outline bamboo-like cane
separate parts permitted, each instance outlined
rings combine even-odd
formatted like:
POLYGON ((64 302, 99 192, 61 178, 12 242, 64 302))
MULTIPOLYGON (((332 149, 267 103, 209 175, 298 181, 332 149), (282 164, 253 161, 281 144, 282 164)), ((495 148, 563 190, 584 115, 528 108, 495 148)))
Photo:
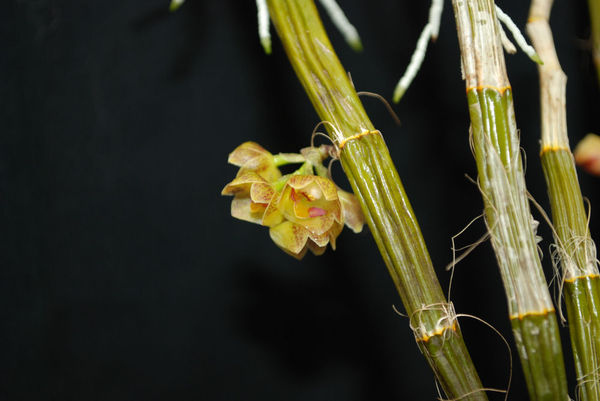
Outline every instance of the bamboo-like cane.
POLYGON ((590 15, 591 33, 591 37, 592 55, 593 59, 596 69, 599 85, 600 83, 600 0, 588 0, 589 11, 590 15))
POLYGON ((446 300, 436 276, 418 224, 381 134, 371 123, 346 73, 338 59, 323 28, 318 13, 312 0, 268 0, 270 16, 293 67, 320 118, 326 122, 332 140, 338 149, 343 168, 361 205, 368 224, 405 307, 418 345, 426 357, 445 393, 450 399, 473 400, 486 400, 487 398, 467 350, 451 303, 446 300))
POLYGON ((527 30, 537 52, 544 61, 543 65, 538 66, 540 85, 541 119, 541 158, 549 195, 555 232, 555 252, 557 261, 560 266, 570 331, 578 384, 578 393, 582 401, 600 401, 600 280, 596 257, 596 249, 590 234, 587 218, 576 172, 574 160, 569 145, 567 130, 565 98, 566 88, 566 76, 562 70, 556 54, 549 22, 552 0, 532 0, 527 30))
POLYGON ((513 331, 531 400, 569 400, 561 346, 555 314, 539 258, 535 236, 535 223, 531 215, 527 197, 512 98, 512 92, 506 72, 499 27, 493 0, 453 0, 471 123, 471 140, 478 171, 478 182, 484 201, 486 221, 506 292, 513 331))

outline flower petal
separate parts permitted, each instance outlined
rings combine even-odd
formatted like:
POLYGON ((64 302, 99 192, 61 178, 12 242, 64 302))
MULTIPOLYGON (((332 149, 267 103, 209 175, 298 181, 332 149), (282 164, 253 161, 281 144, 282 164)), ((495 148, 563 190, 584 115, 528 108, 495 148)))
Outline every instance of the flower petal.
POLYGON ((291 178, 287 181, 287 185, 296 190, 300 190, 306 187, 314 182, 316 178, 319 178, 317 176, 311 175, 294 175, 290 177, 291 178))
POLYGON ((314 255, 319 256, 323 254, 327 248, 326 246, 322 246, 322 247, 313 242, 309 240, 307 246, 307 248, 311 250, 311 251, 314 255))
POLYGON ((329 232, 329 237, 331 246, 334 251, 336 248, 336 240, 339 235, 342 231, 344 226, 340 223, 336 222, 332 227, 329 232))
MULTIPOLYGON (((257 203, 252 201, 250 204, 250 211, 253 213, 260 213, 260 216, 263 216, 267 206, 267 204, 261 203, 257 203)), ((262 222, 262 217, 261 220, 262 222)))
POLYGON ((320 247, 324 247, 328 244, 330 239, 329 232, 327 232, 320 235, 309 233, 309 237, 314 243, 320 247))
POLYGON ((324 215, 324 216, 306 219, 293 219, 287 218, 297 224, 301 225, 313 235, 320 235, 326 233, 332 226, 335 220, 334 216, 331 214, 324 215))
POLYGON ((263 178, 254 172, 250 171, 246 171, 240 173, 235 179, 226 185, 222 191, 222 195, 249 194, 251 187, 253 183, 267 183, 267 181, 263 178))
POLYGON ((253 212, 251 209, 251 199, 247 197, 240 197, 236 196, 233 200, 231 206, 231 213, 232 217, 242 220, 258 224, 261 224, 263 215, 263 211, 257 212, 253 212))
POLYGON ((250 193, 250 197, 253 202, 265 204, 269 204, 276 192, 270 184, 266 183, 255 183, 251 185, 250 193))
POLYGON ((234 151, 229 154, 228 161, 229 163, 240 167, 249 161, 257 157, 265 156, 271 156, 271 154, 257 143, 249 141, 242 144, 237 147, 234 151))
POLYGON ((315 181, 319 187, 321 191, 323 198, 330 201, 338 199, 338 191, 336 185, 330 180, 326 178, 322 177, 318 177, 315 181))
POLYGON ((275 226, 281 223, 285 219, 281 212, 276 205, 279 203, 279 198, 275 195, 267 207, 264 213, 262 220, 262 225, 266 226, 271 227, 275 226))
POLYGON ((277 167, 275 166, 272 158, 260 157, 256 157, 258 158, 252 159, 242 166, 240 170, 240 173, 248 171, 252 171, 255 172, 269 182, 273 182, 281 177, 281 173, 277 167))
POLYGON ((281 177, 281 173, 275 164, 273 155, 255 142, 246 142, 239 146, 229 155, 228 162, 240 167, 239 175, 249 171, 257 173, 259 175, 269 182, 274 181, 281 177))
POLYGON ((345 223, 354 233, 358 233, 362 231, 364 223, 364 216, 360 204, 355 196, 352 194, 342 190, 338 190, 338 195, 341 205, 343 218, 345 223))
POLYGON ((272 203, 276 203, 276 207, 287 217, 292 218, 294 217, 294 211, 295 203, 297 198, 294 191, 291 187, 286 185, 277 200, 273 200, 272 203))
POLYGON ((300 259, 304 255, 305 251, 306 243, 308 239, 308 232, 300 226, 289 221, 286 221, 276 226, 271 228, 269 232, 272 239, 279 247, 288 253, 300 259))

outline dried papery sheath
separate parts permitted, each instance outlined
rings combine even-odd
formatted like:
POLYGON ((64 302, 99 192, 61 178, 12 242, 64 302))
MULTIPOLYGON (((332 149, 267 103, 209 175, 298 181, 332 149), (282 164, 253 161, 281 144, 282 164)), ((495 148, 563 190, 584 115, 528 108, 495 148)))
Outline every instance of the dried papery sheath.
POLYGON ((543 58, 544 64, 539 66, 542 135, 541 144, 541 158, 551 204, 555 238, 555 260, 560 269, 561 286, 564 290, 565 303, 567 307, 567 319, 570 332, 578 382, 577 389, 578 399, 585 401, 600 401, 600 282, 595 245, 590 236, 588 221, 576 172, 574 159, 569 146, 566 119, 566 77, 560 66, 555 49, 549 22, 552 0, 532 0, 527 30, 539 55, 543 58))
POLYGON ((446 300, 436 276, 419 227, 381 134, 371 123, 346 73, 338 59, 323 28, 313 1, 303 0, 268 0, 271 18, 293 67, 320 118, 324 121, 338 154, 345 172, 362 207, 363 213, 409 316, 418 345, 426 357, 447 397, 454 400, 487 400, 486 396, 468 353, 450 304, 446 300))
POLYGON ((454 9, 467 91, 467 97, 471 122, 471 143, 478 170, 478 182, 484 202, 485 218, 505 289, 513 331, 531 400, 568 400, 568 395, 563 358, 557 322, 538 254, 534 226, 527 197, 510 85, 506 73, 496 9, 493 0, 453 0, 454 9))

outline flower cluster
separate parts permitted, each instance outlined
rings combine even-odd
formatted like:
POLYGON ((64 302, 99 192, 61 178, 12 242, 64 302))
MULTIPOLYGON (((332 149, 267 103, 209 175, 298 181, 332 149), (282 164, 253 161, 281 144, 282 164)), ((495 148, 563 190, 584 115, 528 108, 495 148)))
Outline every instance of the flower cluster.
POLYGON ((237 177, 225 186, 221 195, 234 195, 230 213, 236 218, 269 227, 272 239, 281 249, 300 260, 309 249, 316 255, 323 254, 329 242, 334 250, 336 239, 346 224, 356 233, 361 231, 364 221, 360 207, 354 195, 339 189, 329 178, 313 174, 313 166, 318 172, 325 170, 316 154, 325 157, 327 152, 306 150, 302 152, 304 156, 295 154, 281 154, 276 157, 254 142, 246 142, 234 150, 229 156, 228 162, 240 167, 237 177), (303 163, 297 172, 283 176, 276 165, 290 162, 303 163))

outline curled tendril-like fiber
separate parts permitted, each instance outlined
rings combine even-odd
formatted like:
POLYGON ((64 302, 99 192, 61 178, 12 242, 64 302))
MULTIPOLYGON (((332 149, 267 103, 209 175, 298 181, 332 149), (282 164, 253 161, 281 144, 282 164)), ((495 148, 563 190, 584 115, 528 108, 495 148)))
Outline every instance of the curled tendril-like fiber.
MULTIPOLYGON (((575 388, 576 399, 577 401, 583 398, 583 388, 589 385, 589 383, 593 383, 591 386, 592 389, 596 389, 596 393, 600 393, 600 367, 597 360, 593 362, 596 368, 592 371, 582 376, 576 377, 577 384, 575 388)), ((595 347, 592 341, 592 354, 596 356, 595 347)))
MULTIPOLYGON (((455 314, 453 305, 450 301, 449 303, 432 304, 429 309, 434 309, 447 311, 452 314, 451 319, 452 325, 457 324, 458 317, 463 317, 473 319, 485 325, 493 330, 495 334, 497 334, 506 346, 509 359, 509 372, 506 389, 500 389, 485 387, 471 391, 454 398, 448 399, 442 398, 440 393, 438 384, 436 379, 436 387, 438 391, 438 400, 443 401, 459 401, 473 394, 480 392, 488 392, 505 393, 505 401, 508 400, 508 395, 511 387, 512 381, 513 364, 512 353, 510 345, 504 336, 492 325, 483 319, 473 315, 467 314, 455 314), (452 310, 448 310, 449 307, 452 310)), ((446 317, 444 317, 437 321, 439 325, 442 320, 446 317)), ((414 312, 421 312, 424 310, 418 310, 414 312)), ((449 330, 445 330, 444 334, 450 331, 449 330)), ((445 338, 446 337, 442 337, 444 342, 445 338)), ((421 309, 428 309, 426 307, 421 309)))
POLYGON ((450 302, 441 302, 424 306, 412 312, 409 317, 409 326, 413 332, 417 341, 424 341, 429 338, 436 335, 441 335, 444 339, 447 331, 455 327, 456 321, 456 315, 453 304, 450 302), (427 330, 422 323, 419 323, 421 315, 422 314, 429 311, 441 311, 444 315, 439 318, 435 325, 433 332, 427 330))
POLYGON ((331 127, 334 133, 341 137, 339 130, 334 124, 328 121, 324 120, 318 123, 314 128, 311 135, 311 147, 314 147, 314 140, 316 136, 322 136, 326 138, 330 141, 333 146, 335 150, 329 153, 330 157, 338 159, 339 158, 340 150, 338 146, 334 140, 329 136, 321 132, 316 131, 322 126, 327 125, 331 127))

